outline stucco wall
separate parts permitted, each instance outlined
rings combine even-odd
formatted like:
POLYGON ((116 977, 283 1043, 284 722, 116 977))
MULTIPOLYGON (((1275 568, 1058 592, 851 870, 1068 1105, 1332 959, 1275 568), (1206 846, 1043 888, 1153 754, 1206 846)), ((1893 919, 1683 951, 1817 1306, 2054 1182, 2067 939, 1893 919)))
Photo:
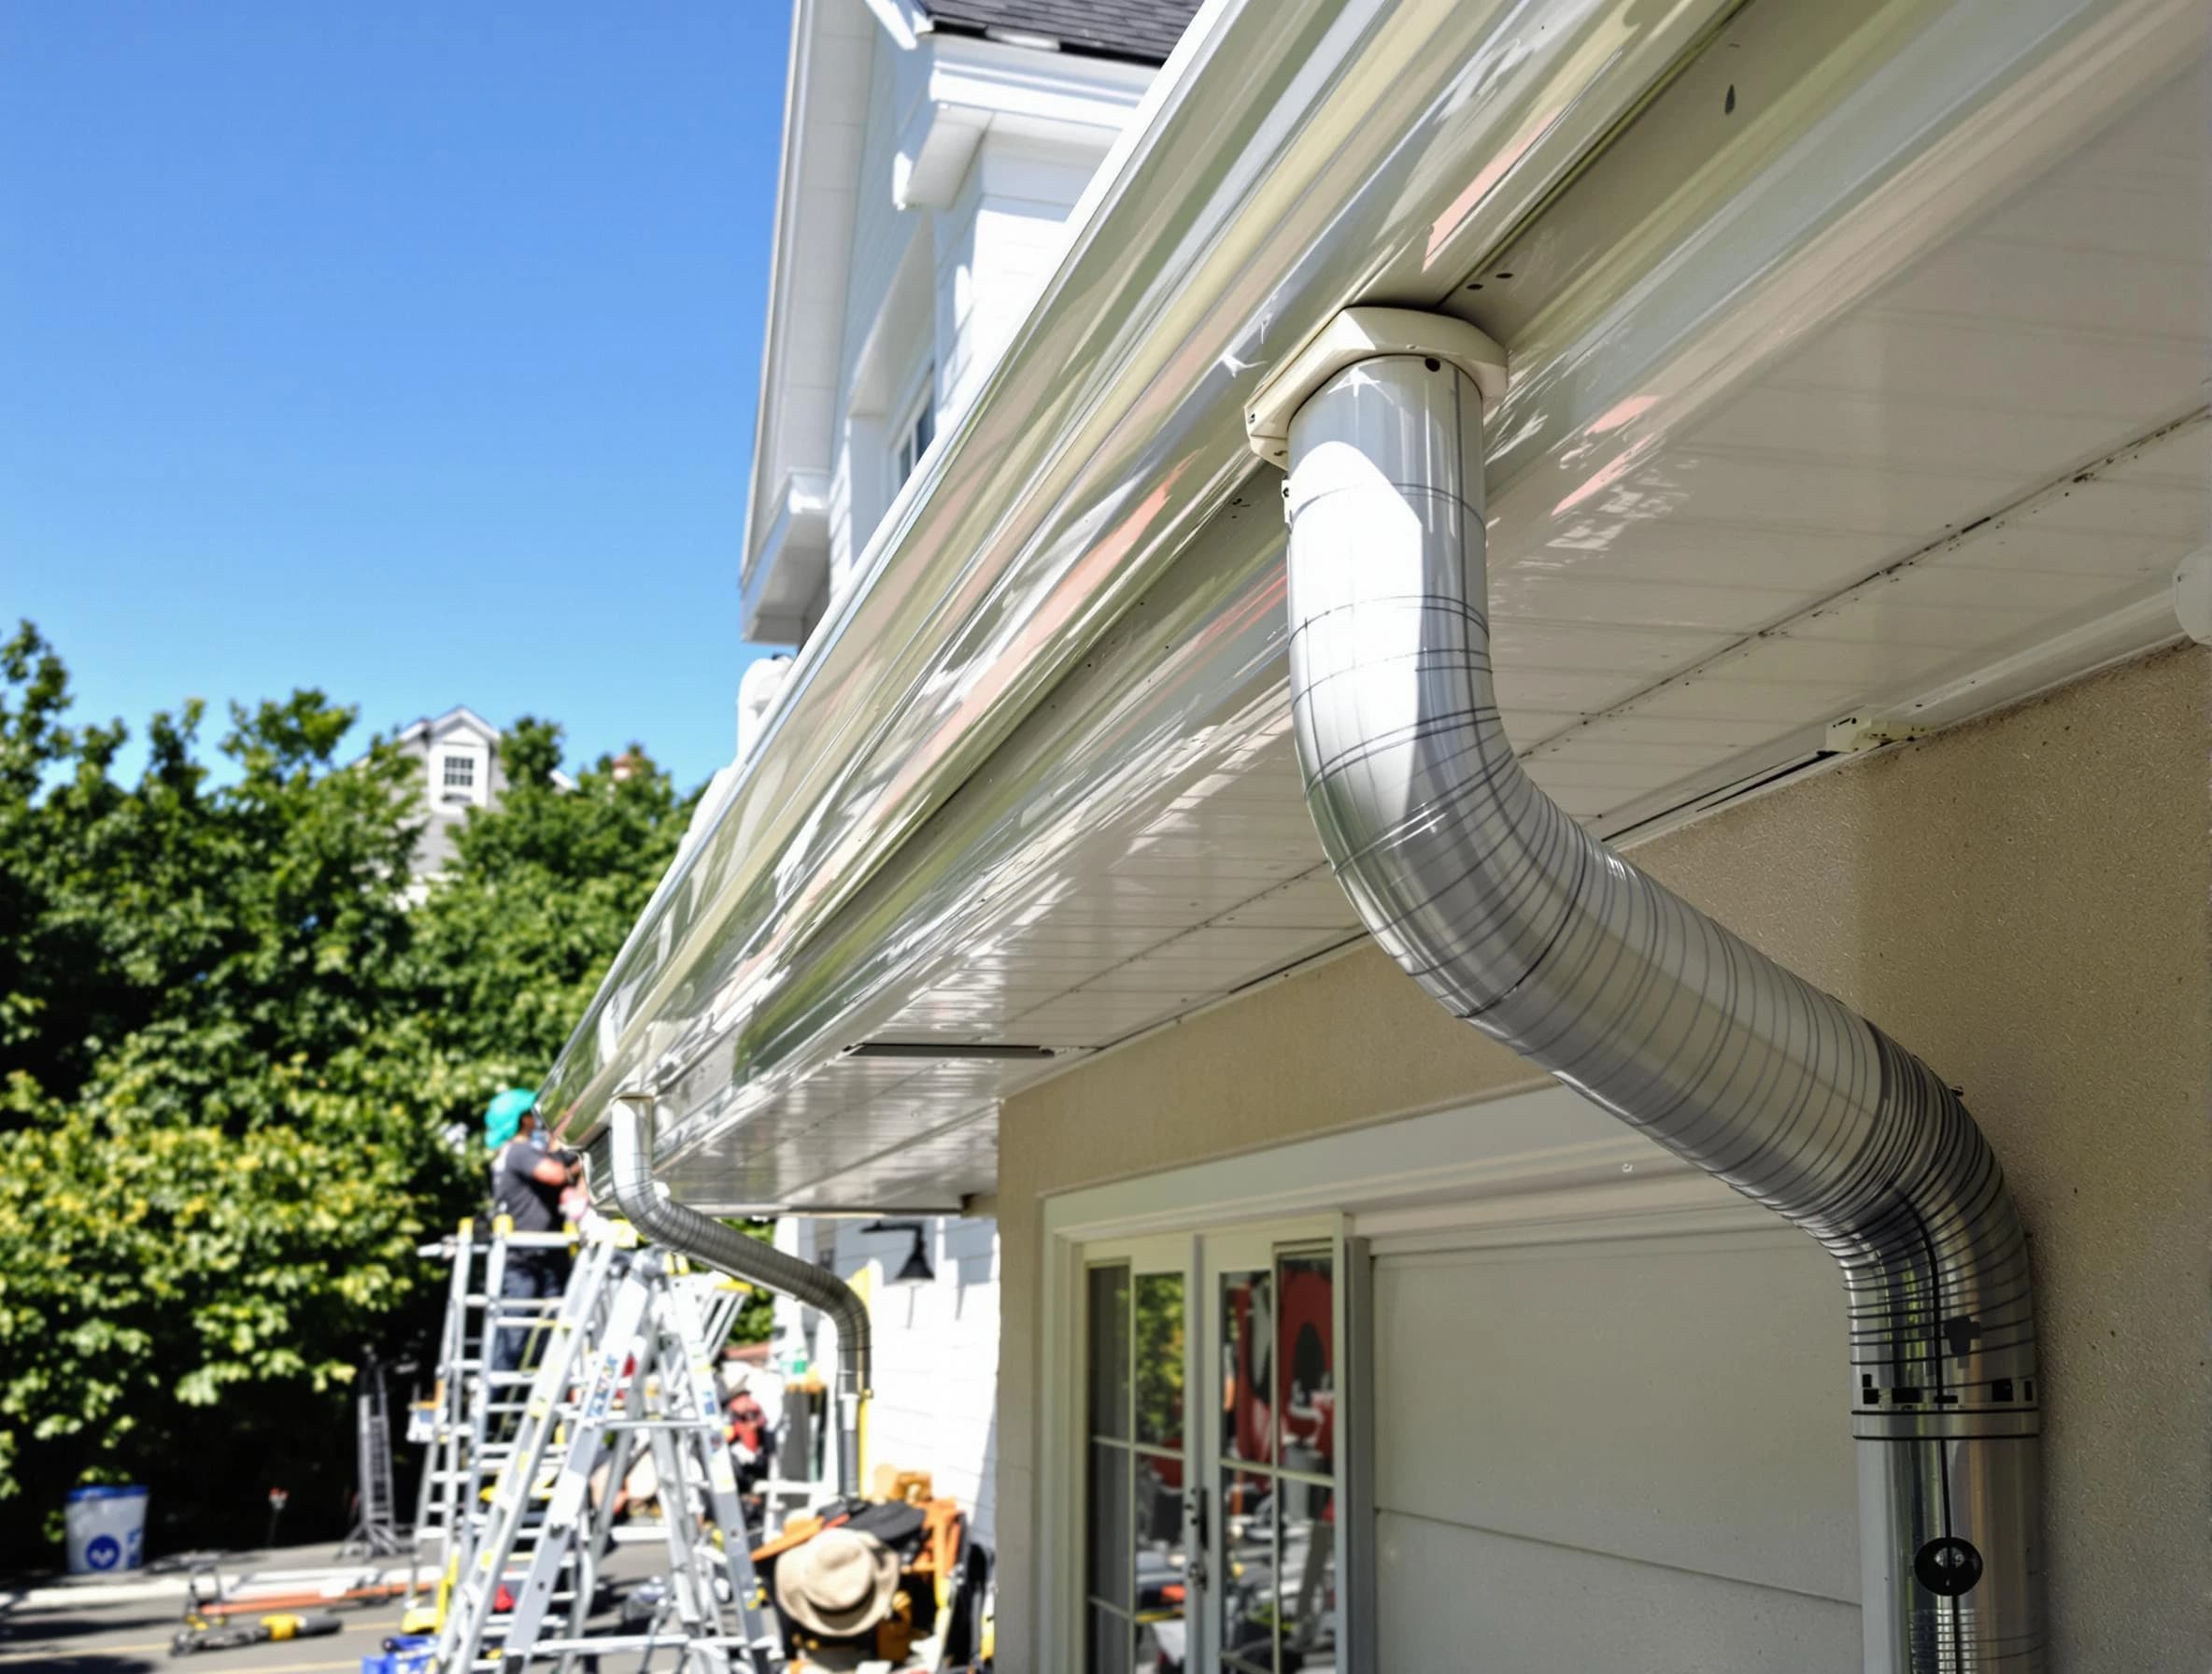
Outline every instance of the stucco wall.
MULTIPOLYGON (((1857 1007, 1960 1085, 2004 1161, 2034 1240, 2046 1404, 2046 1528, 2056 1669, 2203 1668, 2212 1655, 2212 943, 2211 652, 2191 647, 2131 664, 2018 709, 1758 800, 1638 849, 1638 862, 1768 952, 1857 1007)), ((1363 949, 1065 1074, 1010 1101, 1001 1116, 999 1212, 1003 1249, 1000 1407, 1000 1667, 1025 1674, 1031 1612, 1041 1198, 1526 1084, 1525 1065, 1439 1010, 1373 949, 1363 949)))

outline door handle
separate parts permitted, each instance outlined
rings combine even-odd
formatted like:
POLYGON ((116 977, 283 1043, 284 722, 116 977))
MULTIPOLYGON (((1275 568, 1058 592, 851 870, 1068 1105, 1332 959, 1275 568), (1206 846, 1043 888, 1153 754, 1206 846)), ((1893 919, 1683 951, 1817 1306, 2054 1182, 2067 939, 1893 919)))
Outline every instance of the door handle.
POLYGON ((1210 1551, 1206 1494, 1203 1487, 1192 1487, 1185 1490, 1184 1501, 1186 1539, 1185 1580, 1188 1587, 1196 1591, 1203 1591, 1208 1584, 1208 1554, 1210 1551))

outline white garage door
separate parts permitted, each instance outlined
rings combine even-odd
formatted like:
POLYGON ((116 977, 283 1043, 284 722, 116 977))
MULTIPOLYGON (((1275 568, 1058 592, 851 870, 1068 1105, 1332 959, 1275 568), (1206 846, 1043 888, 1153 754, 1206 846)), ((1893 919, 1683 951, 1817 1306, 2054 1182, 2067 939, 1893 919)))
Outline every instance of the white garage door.
POLYGON ((1439 1674, 1772 1674, 1773 1669, 1849 1671, 1860 1666, 1855 1487, 1848 1416, 1844 1303, 1835 1265, 1801 1234, 1760 1223, 1740 1231, 1480 1248, 1377 1249, 1372 1289, 1377 1605, 1381 1668, 1439 1674))

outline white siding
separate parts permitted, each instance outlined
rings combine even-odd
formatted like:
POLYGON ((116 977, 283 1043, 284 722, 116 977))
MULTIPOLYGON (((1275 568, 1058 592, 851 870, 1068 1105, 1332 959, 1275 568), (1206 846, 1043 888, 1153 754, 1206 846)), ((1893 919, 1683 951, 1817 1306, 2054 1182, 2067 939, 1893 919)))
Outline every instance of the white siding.
MULTIPOLYGON (((935 1270, 929 1283, 891 1284, 913 1246, 911 1233, 866 1234, 864 1220, 818 1221, 788 1216, 778 1225, 778 1246, 801 1255, 827 1254, 833 1271, 851 1282, 872 1268, 873 1397, 869 1410, 866 1468, 871 1488, 878 1466, 929 1471, 937 1495, 953 1498, 968 1511, 976 1536, 986 1542, 995 1541, 996 1407, 1000 1304, 999 1243, 995 1220, 939 1217, 925 1220, 924 1246, 935 1270)), ((778 1302, 778 1322, 789 1329, 801 1312, 787 1299, 778 1302)))
MULTIPOLYGON (((850 230, 840 294, 816 296, 801 265, 779 276, 809 325, 808 352, 781 372, 775 433, 759 444, 773 466, 763 488, 780 485, 787 440, 816 433, 830 436, 824 577, 819 593, 798 613, 801 633, 808 636, 858 578, 861 561, 894 493, 889 426, 924 365, 933 366, 937 433, 950 429, 1024 318, 1065 248, 1067 218, 1112 141, 1112 126, 1086 127, 1089 117, 1117 111, 1112 97, 1100 98, 1095 64, 1069 72, 1071 102, 1090 116, 1056 121, 968 112, 984 130, 948 209, 900 208, 893 193, 900 140, 929 121, 934 44, 903 50, 871 23, 863 40, 846 35, 852 14, 843 9, 821 49, 845 61, 866 53, 864 106, 821 114, 826 153, 809 177, 841 197, 822 224, 850 230), (835 331, 835 353, 824 355, 819 345, 826 330, 835 331)), ((1025 90, 1008 96, 1034 100, 1058 61, 1050 53, 1035 53, 1025 90)))
MULTIPOLYGON (((868 413, 858 417, 864 434, 855 437, 855 377, 859 359, 880 313, 908 243, 922 218, 895 208, 888 187, 898 123, 894 87, 899 52, 874 30, 866 119, 858 164, 857 195, 838 359, 834 460, 828 518, 829 570, 832 591, 847 581, 882 510, 874 489, 872 452, 879 444, 868 413), (856 442, 872 456, 858 461, 860 480, 856 484, 856 442)), ((830 602, 827 595, 808 615, 808 633, 830 602)))
POLYGON ((866 126, 859 163, 858 196, 845 303, 843 346, 839 362, 840 386, 849 398, 859 357, 913 234, 924 223, 921 213, 898 209, 891 196, 892 168, 900 121, 896 96, 897 49, 879 35, 873 50, 866 126))
POLYGON ((420 735, 403 739, 398 748, 422 764, 422 831, 410 864, 411 873, 419 880, 443 870, 457 855, 457 832, 473 808, 498 808, 509 785, 498 747, 501 733, 464 716, 450 714, 429 725, 420 735), (447 754, 464 755, 474 763, 475 789, 466 797, 449 796, 443 784, 443 760, 447 754))
POLYGON ((927 1284, 889 1284, 912 1245, 908 1235, 861 1237, 858 1222, 842 1224, 839 1270, 857 1270, 854 1255, 866 1250, 878 1264, 873 1316, 875 1364, 867 1445, 869 1476, 883 1465, 930 1471, 936 1494, 955 1499, 970 1511, 977 1537, 993 1541, 999 1310, 999 1257, 996 1222, 988 1219, 938 1218, 924 1222, 936 1277, 927 1284))
POLYGON ((1038 297, 1066 248, 1068 215, 1091 177, 1100 155, 1092 151, 994 130, 984 138, 954 206, 937 220, 939 388, 942 406, 949 416, 964 409, 1038 297))

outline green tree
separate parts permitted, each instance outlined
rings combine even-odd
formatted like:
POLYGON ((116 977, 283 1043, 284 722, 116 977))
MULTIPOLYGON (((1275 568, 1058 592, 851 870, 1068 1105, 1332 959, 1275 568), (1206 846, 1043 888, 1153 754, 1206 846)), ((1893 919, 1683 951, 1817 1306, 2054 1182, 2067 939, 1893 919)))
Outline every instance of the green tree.
POLYGON ((339 1519, 352 1473, 345 1396, 365 1352, 397 1358, 426 1341, 443 1300, 438 1273, 414 1249, 483 1198, 483 1153, 474 1141, 484 1100, 503 1085, 532 1085, 550 1062, 674 850, 689 808, 640 749, 601 761, 560 788, 559 728, 525 718, 503 746, 511 789, 502 809, 471 816, 453 864, 426 893, 410 889, 407 864, 420 829, 419 765, 381 741, 344 762, 356 715, 315 690, 230 711, 217 773, 201 758, 202 705, 152 716, 136 782, 116 778, 123 725, 66 725, 70 698, 63 661, 27 623, 0 650, 0 1125, 15 1142, 0 1185, 0 1499, 21 1495, 36 1515, 0 1516, 0 1556, 27 1556, 68 1484, 90 1478, 146 1480, 195 1542, 250 1538, 269 1485, 292 1488, 297 1532, 339 1519))
POLYGON ((510 728, 501 750, 509 786, 497 811, 475 811, 457 835, 455 857, 413 915, 415 989, 446 1054, 505 1083, 530 1085, 549 1066, 584 1012, 609 963, 674 856, 691 808, 640 745, 599 759, 564 789, 553 778, 561 754, 561 728, 526 716, 510 728))

